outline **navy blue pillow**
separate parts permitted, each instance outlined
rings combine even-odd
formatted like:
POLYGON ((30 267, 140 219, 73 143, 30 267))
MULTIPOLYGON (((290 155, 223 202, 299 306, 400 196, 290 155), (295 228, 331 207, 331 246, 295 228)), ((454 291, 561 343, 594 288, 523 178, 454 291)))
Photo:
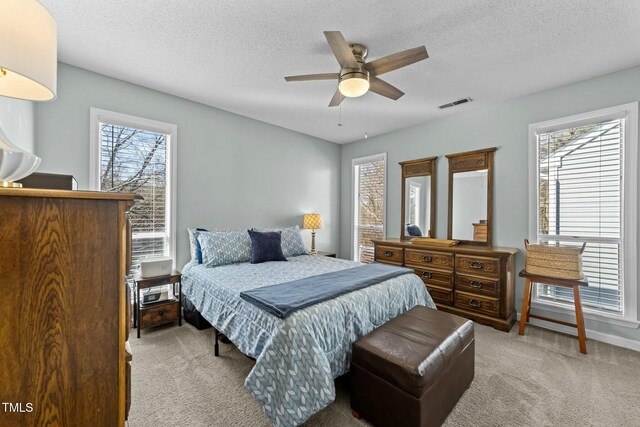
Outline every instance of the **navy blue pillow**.
POLYGON ((422 233, 420 229, 417 225, 413 224, 408 224, 406 228, 407 228, 407 232, 409 236, 417 236, 421 237, 422 235, 422 233))
POLYGON ((283 253, 281 243, 281 232, 261 232, 252 230, 248 230, 251 241, 251 263, 254 264, 269 261, 287 261, 287 260, 283 253))

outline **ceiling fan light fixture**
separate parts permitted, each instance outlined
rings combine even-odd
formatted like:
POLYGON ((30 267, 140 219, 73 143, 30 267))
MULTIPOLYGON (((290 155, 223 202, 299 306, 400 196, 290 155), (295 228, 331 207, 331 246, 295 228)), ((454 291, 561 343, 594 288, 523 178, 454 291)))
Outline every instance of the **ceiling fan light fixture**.
POLYGON ((347 97, 358 97, 367 93, 370 87, 369 76, 368 72, 356 70, 358 71, 350 71, 340 75, 339 90, 341 94, 347 97))
POLYGON ((285 81, 289 82, 302 81, 327 80, 337 79, 339 83, 328 106, 333 107, 339 106, 348 97, 353 98, 362 96, 369 91, 395 101, 402 97, 405 93, 399 89, 379 78, 380 75, 405 67, 428 58, 429 56, 424 45, 394 53, 367 63, 368 48, 364 45, 359 43, 348 43, 340 31, 324 31, 325 37, 340 67, 340 73, 327 73, 285 76, 285 81))

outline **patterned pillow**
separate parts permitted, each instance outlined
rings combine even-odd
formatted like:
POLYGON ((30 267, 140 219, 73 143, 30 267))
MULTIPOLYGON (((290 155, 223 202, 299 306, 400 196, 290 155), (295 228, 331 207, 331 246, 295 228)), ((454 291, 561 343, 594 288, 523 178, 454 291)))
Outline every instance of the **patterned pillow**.
POLYGON ((258 231, 281 231, 281 243, 284 256, 289 257, 309 254, 309 252, 306 248, 301 235, 299 226, 297 224, 296 226, 284 228, 264 229, 255 229, 258 231))
POLYGON ((191 260, 197 262, 195 263, 202 264, 202 252, 200 244, 197 239, 200 232, 204 232, 209 231, 200 227, 195 229, 191 228, 188 230, 190 246, 191 260))
POLYGON ((247 262, 251 260, 251 241, 246 230, 238 230, 240 231, 216 232, 200 232, 198 236, 198 240, 202 249, 202 263, 208 267, 213 267, 235 263, 243 262, 247 262))

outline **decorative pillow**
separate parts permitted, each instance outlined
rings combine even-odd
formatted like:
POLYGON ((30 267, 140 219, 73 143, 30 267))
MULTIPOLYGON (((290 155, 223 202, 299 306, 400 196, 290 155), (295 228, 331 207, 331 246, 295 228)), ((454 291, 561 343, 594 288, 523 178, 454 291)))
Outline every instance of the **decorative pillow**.
POLYGON ((254 264, 270 261, 287 261, 287 260, 283 253, 281 243, 281 231, 263 232, 252 230, 248 230, 248 233, 251 240, 251 263, 254 264))
POLYGON ((251 260, 251 241, 246 230, 237 231, 219 232, 200 232, 198 236, 198 240, 202 249, 202 263, 208 267, 213 267, 235 263, 243 262, 247 262, 251 260))
POLYGON ((190 245, 191 260, 197 262, 195 263, 202 264, 202 252, 200 244, 198 241, 198 236, 200 232, 204 232, 209 231, 203 228, 198 228, 194 229, 190 228, 188 230, 190 245))
POLYGON ((264 229, 256 229, 256 231, 281 231, 281 244, 283 253, 285 257, 289 257, 309 254, 309 252, 306 248, 301 235, 299 226, 297 224, 296 226, 284 228, 264 229))
POLYGON ((408 224, 406 228, 407 232, 409 236, 415 236, 422 237, 422 233, 420 229, 417 225, 413 224, 408 224))

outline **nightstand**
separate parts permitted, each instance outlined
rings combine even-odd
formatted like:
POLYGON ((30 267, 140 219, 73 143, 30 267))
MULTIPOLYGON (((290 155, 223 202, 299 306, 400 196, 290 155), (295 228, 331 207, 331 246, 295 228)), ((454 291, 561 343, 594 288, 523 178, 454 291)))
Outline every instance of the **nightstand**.
POLYGON ((320 256, 331 257, 336 258, 336 253, 329 252, 323 251, 317 251, 317 254, 315 255, 320 256))
POLYGON ((137 338, 140 338, 140 330, 147 327, 154 326, 171 322, 178 320, 178 325, 181 326, 181 273, 175 269, 171 275, 148 278, 143 278, 138 275, 134 277, 135 286, 134 317, 134 325, 137 329, 137 338), (141 290, 168 285, 172 285, 169 291, 169 300, 145 304, 141 300, 141 290))

